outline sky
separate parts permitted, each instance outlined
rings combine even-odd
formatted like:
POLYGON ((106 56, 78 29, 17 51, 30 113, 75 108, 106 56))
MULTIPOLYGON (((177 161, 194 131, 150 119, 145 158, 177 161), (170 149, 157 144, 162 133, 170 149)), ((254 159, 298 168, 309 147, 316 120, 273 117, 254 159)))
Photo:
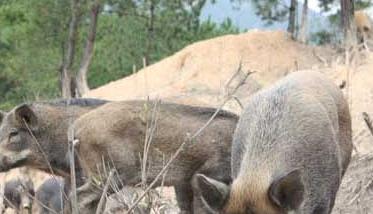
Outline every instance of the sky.
MULTIPOLYGON (((309 8, 316 12, 320 12, 321 10, 319 6, 318 7, 319 1, 320 0, 309 0, 308 2, 309 8)), ((303 3, 305 1, 299 1, 303 3)))
MULTIPOLYGON (((279 29, 283 30, 287 28, 287 20, 284 20, 284 22, 276 22, 271 25, 266 25, 264 21, 259 17, 255 14, 255 10, 251 3, 246 2, 238 7, 233 8, 230 0, 218 0, 215 4, 211 4, 211 2, 208 2, 203 9, 201 15, 201 19, 204 20, 210 19, 215 22, 220 23, 227 18, 231 19, 234 25, 238 26, 241 30, 248 29, 271 29, 269 30, 279 29)), ((318 6, 318 0, 309 0, 309 16, 311 21, 310 26, 310 31, 314 32, 318 31, 323 28, 326 28, 326 19, 323 15, 319 13, 321 10, 318 6)), ((299 7, 299 12, 300 14, 303 7, 299 7)), ((303 0, 298 2, 300 2, 300 6, 303 4, 303 0)), ((288 2, 289 4, 290 0, 283 0, 288 2)))
MULTIPOLYGON (((321 12, 321 8, 319 6, 319 0, 309 0, 308 3, 309 8, 314 11, 319 13, 321 12)), ((330 14, 334 14, 338 9, 338 7, 336 6, 332 6, 330 12, 326 13, 327 15, 330 14)), ((302 0, 303 1, 298 1, 301 2, 303 4, 304 1, 302 0)))

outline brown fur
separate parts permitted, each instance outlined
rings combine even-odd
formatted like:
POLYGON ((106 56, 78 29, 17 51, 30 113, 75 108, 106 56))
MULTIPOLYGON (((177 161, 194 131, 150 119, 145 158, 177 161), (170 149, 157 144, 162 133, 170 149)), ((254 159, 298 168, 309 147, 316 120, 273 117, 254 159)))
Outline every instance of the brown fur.
POLYGON ((370 17, 364 11, 360 10, 359 11, 355 11, 355 23, 357 30, 357 36, 359 43, 363 43, 367 40, 372 38, 372 21, 370 17))
POLYGON ((70 169, 69 163, 65 156, 67 152, 67 144, 68 146, 67 134, 68 126, 78 117, 104 103, 106 101, 90 99, 73 99, 68 102, 67 100, 62 100, 46 102, 38 102, 27 104, 23 104, 14 108, 10 112, 1 114, 0 133, 0 171, 5 171, 22 166, 27 166, 42 170, 50 173, 48 162, 50 163, 54 173, 63 176, 68 176, 70 169), (41 148, 38 145, 32 135, 35 136, 41 148), (29 132, 28 128, 31 129, 32 134, 29 132), (44 150, 44 154, 40 151, 44 150))
MULTIPOLYGON (((81 117, 74 123, 75 135, 79 142, 78 149, 84 171, 91 177, 98 177, 98 168, 102 168, 102 159, 109 161, 111 159, 114 163, 124 185, 135 185, 141 182, 140 158, 143 152, 146 124, 145 107, 151 111, 154 101, 147 104, 143 101, 128 101, 107 104, 81 117)), ((171 166, 165 177, 164 184, 170 186, 175 186, 178 202, 183 212, 188 213, 192 212, 193 191, 193 180, 196 173, 206 174, 226 183, 230 183, 230 152, 232 136, 238 117, 230 113, 221 111, 209 126, 192 142, 187 145, 171 166)), ((148 156, 149 169, 147 173, 148 182, 152 181, 162 168, 165 161, 163 157, 167 160, 189 136, 194 133, 205 124, 212 115, 216 109, 195 107, 168 103, 161 103, 159 108, 157 124, 148 156)), ((195 206, 194 214, 203 212, 195 206)), ((195 195, 194 200, 199 199, 195 195)))

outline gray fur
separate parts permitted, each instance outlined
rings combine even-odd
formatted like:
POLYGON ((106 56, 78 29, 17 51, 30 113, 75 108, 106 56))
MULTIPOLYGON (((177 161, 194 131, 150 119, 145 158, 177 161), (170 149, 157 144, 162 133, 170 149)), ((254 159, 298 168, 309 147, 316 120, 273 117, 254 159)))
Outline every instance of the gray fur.
POLYGON ((64 199, 66 198, 64 197, 68 195, 68 191, 67 186, 62 178, 56 178, 58 177, 53 178, 50 178, 43 182, 41 186, 37 189, 36 194, 37 203, 36 204, 38 211, 39 214, 60 213, 62 212, 64 199))
POLYGON ((244 213, 247 209, 256 214, 286 213, 292 211, 298 214, 331 213, 335 198, 343 175, 350 161, 352 147, 350 114, 347 103, 338 87, 320 73, 308 71, 300 71, 289 75, 269 88, 259 92, 251 98, 242 115, 235 131, 232 148, 232 175, 234 180, 232 185, 230 194, 222 213, 244 213), (271 185, 283 174, 299 169, 301 178, 301 184, 299 188, 304 188, 303 202, 296 210, 287 210, 288 203, 282 207, 276 206, 273 200, 268 202, 266 195, 271 185), (259 200, 254 202, 254 198, 259 200))
POLYGON ((4 192, 4 204, 5 208, 12 208, 17 212, 28 209, 29 210, 33 209, 32 208, 32 204, 34 193, 34 187, 32 181, 29 179, 24 179, 18 178, 9 181, 5 183, 4 192))

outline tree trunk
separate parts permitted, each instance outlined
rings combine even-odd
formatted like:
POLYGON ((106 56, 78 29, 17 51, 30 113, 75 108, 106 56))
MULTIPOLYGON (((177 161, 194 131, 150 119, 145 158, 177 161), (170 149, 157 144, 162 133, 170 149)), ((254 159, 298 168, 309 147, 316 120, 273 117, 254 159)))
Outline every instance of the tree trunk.
POLYGON ((89 29, 85 48, 84 52, 79 71, 77 73, 76 82, 77 92, 77 96, 81 97, 81 96, 89 91, 89 88, 87 79, 87 75, 89 67, 90 66, 93 55, 94 46, 96 35, 97 23, 100 9, 100 5, 99 0, 96 0, 91 9, 91 16, 90 25, 89 29))
POLYGON ((154 32, 154 21, 155 15, 154 17, 155 11, 155 0, 150 0, 149 11, 148 23, 147 28, 147 38, 146 51, 144 55, 144 59, 145 59, 144 63, 144 67, 148 65, 150 60, 150 52, 151 52, 153 48, 154 32))
POLYGON ((73 64, 73 61, 75 53, 75 45, 77 38, 77 30, 79 21, 79 17, 78 13, 79 9, 79 0, 71 0, 71 18, 69 26, 69 32, 67 42, 67 50, 65 54, 64 58, 60 71, 61 93, 62 97, 65 98, 69 98, 73 97, 73 94, 74 88, 71 87, 72 85, 71 69, 73 64))
POLYGON ((302 14, 302 18, 300 28, 298 40, 301 42, 305 43, 307 42, 308 26, 308 0, 304 0, 302 14))
POLYGON ((295 31, 296 25, 295 27, 296 19, 297 2, 297 0, 291 0, 291 2, 289 10, 289 16, 288 25, 288 29, 287 29, 290 34, 291 34, 292 38, 295 38, 295 31))
POLYGON ((355 45, 357 41, 356 40, 356 26, 355 26, 353 21, 354 17, 354 0, 340 0, 341 8, 341 16, 342 26, 344 37, 344 43, 346 48, 348 48, 355 45))

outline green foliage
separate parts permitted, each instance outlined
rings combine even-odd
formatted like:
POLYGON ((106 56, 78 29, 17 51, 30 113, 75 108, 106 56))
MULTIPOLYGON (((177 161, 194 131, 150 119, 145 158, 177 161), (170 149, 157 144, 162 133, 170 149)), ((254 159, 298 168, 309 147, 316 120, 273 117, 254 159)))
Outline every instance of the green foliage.
POLYGON ((271 24, 274 22, 280 22, 284 21, 287 17, 289 11, 289 7, 283 4, 284 3, 280 0, 270 0, 266 1, 260 0, 252 0, 252 2, 256 9, 256 14, 262 17, 262 21, 263 20, 267 22, 267 24, 271 24))
MULTIPOLYGON (((192 0, 193 4, 189 5, 182 0, 169 1, 165 0, 154 0, 155 5, 154 16, 154 31, 149 38, 149 0, 106 0, 105 5, 105 10, 99 15, 94 55, 88 76, 89 84, 92 88, 131 74, 133 65, 141 69, 143 56, 148 50, 150 63, 154 63, 167 56, 196 41, 230 33, 238 33, 238 30, 229 19, 220 25, 214 23, 209 20, 201 23, 199 19, 200 11, 206 0, 192 0)), ((59 68, 62 62, 68 31, 70 16, 70 1, 48 0, 1 0, 0 6, 0 109, 6 110, 23 101, 29 100, 54 98, 60 96, 59 85, 59 68)), ((77 71, 82 55, 89 24, 89 15, 90 1, 81 1, 81 16, 79 25, 77 46, 73 68, 77 71)))
POLYGON ((333 42, 334 40, 334 36, 331 32, 324 30, 317 32, 312 34, 310 38, 310 40, 313 44, 322 45, 329 44, 333 42))
POLYGON ((373 3, 372 0, 355 0, 354 5, 355 3, 354 7, 355 5, 355 10, 359 10, 367 8, 371 6, 372 6, 373 3))

